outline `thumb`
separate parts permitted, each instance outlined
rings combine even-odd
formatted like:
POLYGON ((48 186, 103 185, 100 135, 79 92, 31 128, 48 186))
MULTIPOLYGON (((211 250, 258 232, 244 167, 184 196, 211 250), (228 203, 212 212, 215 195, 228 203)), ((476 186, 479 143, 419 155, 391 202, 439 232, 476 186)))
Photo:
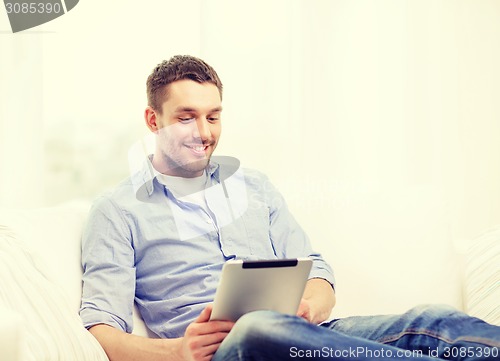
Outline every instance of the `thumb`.
POLYGON ((300 317, 308 319, 310 310, 309 305, 305 300, 302 300, 297 311, 296 315, 300 317))
POLYGON ((212 304, 208 304, 203 310, 194 322, 197 323, 201 323, 208 322, 210 318, 212 310, 212 304))

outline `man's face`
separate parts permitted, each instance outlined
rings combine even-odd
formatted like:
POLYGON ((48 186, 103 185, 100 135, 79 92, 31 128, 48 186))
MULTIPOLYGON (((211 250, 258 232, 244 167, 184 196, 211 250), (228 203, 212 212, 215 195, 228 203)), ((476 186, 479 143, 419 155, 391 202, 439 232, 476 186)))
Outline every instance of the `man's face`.
POLYGON ((167 100, 162 104, 162 114, 155 114, 157 129, 157 148, 153 160, 153 164, 157 170, 165 174, 190 178, 199 176, 203 173, 216 146, 221 132, 221 125, 220 116, 222 111, 220 94, 218 88, 213 83, 200 83, 190 80, 181 80, 169 84, 167 100))

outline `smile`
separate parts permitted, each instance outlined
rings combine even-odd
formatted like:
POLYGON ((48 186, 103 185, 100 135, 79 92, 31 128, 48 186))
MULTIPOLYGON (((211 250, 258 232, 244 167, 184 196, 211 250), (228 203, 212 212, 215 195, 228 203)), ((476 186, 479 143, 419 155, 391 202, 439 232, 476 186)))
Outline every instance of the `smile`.
POLYGON ((198 155, 205 155, 205 151, 207 150, 208 146, 209 145, 186 145, 192 152, 198 155))

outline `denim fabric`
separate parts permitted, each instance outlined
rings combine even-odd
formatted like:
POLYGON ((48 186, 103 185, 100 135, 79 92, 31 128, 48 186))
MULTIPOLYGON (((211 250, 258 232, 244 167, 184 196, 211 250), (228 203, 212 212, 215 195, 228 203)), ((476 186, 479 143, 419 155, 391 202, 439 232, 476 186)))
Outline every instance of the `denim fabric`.
POLYGON ((476 318, 471 317, 448 306, 419 306, 401 315, 363 316, 339 319, 320 326, 313 325, 297 317, 284 315, 268 311, 259 311, 248 314, 240 318, 211 361, 243 360, 248 361, 278 361, 299 359, 318 360, 433 360, 437 358, 457 360, 500 360, 500 327, 494 326, 476 318))

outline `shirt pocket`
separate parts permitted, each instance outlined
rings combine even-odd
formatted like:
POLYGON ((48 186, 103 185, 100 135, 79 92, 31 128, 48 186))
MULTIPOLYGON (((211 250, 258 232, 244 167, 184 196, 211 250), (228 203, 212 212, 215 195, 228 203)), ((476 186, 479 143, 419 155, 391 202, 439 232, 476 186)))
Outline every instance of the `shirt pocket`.
POLYGON ((277 259, 270 237, 270 222, 269 209, 266 207, 259 207, 257 208, 249 208, 243 216, 243 221, 248 241, 249 255, 246 259, 250 259, 254 260, 261 259, 277 259))

